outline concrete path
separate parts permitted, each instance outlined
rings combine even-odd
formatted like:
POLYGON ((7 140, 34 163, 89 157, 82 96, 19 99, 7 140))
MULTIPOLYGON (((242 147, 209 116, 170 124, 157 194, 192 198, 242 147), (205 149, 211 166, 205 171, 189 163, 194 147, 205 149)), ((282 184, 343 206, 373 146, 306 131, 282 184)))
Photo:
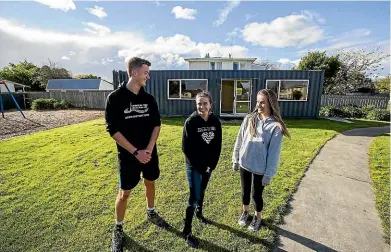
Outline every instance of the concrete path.
POLYGON ((326 144, 312 163, 301 182, 298 189, 290 203, 290 213, 284 218, 285 224, 278 227, 280 243, 275 251, 366 251, 377 252, 390 251, 390 246, 384 242, 380 218, 375 207, 375 196, 372 189, 369 173, 368 158, 368 152, 372 137, 390 133, 390 126, 381 128, 357 129, 345 132, 337 136, 326 144))

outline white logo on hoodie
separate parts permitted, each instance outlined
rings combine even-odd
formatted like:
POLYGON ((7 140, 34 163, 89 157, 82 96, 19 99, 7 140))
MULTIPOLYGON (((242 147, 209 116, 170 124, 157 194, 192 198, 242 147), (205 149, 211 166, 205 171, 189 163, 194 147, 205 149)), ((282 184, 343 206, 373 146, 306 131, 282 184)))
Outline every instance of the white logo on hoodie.
POLYGON ((132 103, 131 102, 129 108, 126 108, 124 111, 125 114, 128 114, 132 112, 136 112, 140 114, 144 114, 144 113, 148 112, 149 108, 148 109, 148 104, 138 104, 132 105, 132 103))
POLYGON ((201 135, 204 141, 208 144, 211 142, 211 139, 212 141, 215 135, 214 132, 210 131, 212 132, 203 132, 201 135))

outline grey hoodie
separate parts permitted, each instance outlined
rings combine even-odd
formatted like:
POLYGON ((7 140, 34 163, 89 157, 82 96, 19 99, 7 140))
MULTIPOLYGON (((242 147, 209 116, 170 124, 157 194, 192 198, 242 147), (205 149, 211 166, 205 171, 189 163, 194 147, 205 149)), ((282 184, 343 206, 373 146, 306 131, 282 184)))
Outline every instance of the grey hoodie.
POLYGON ((252 137, 248 124, 251 116, 246 116, 242 123, 236 139, 232 159, 234 166, 240 165, 243 168, 257 175, 263 175, 263 183, 269 184, 271 179, 275 176, 279 163, 282 140, 282 134, 278 122, 272 117, 267 118, 266 120, 262 120, 257 117, 256 128, 256 137, 252 137))

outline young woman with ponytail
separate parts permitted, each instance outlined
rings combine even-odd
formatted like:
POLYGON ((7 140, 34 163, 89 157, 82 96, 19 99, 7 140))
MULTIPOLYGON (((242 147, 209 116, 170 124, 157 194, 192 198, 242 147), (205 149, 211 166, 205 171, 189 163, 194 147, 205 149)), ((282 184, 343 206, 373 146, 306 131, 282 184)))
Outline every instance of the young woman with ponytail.
POLYGON ((190 195, 187 203, 185 217, 185 225, 183 231, 183 235, 187 243, 191 247, 195 248, 199 245, 196 239, 192 234, 192 222, 194 213, 199 220, 205 224, 211 223, 203 216, 203 206, 205 191, 209 182, 212 173, 215 169, 218 163, 222 146, 222 127, 218 118, 211 113, 212 103, 212 99, 209 93, 202 91, 196 95, 196 110, 187 119, 184 124, 182 143, 182 149, 185 155, 186 163, 186 171, 190 195))
POLYGON ((235 144, 232 159, 234 171, 240 170, 243 211, 238 221, 239 225, 245 227, 249 221, 249 207, 251 190, 252 188, 252 198, 254 202, 255 212, 254 217, 248 228, 249 230, 256 231, 260 229, 261 225, 261 213, 263 209, 263 200, 262 195, 264 187, 268 185, 277 172, 280 156, 282 140, 282 135, 291 138, 284 122, 281 117, 277 97, 273 90, 269 89, 261 89, 257 95, 257 102, 255 110, 244 119, 241 125, 235 144))

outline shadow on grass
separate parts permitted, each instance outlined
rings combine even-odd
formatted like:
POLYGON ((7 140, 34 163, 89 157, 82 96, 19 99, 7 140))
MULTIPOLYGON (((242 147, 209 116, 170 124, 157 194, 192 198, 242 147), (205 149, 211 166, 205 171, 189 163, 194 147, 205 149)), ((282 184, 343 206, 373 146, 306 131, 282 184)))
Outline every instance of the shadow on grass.
MULTIPOLYGON (((275 227, 275 229, 279 235, 287 238, 298 243, 302 244, 302 245, 315 251, 320 251, 335 252, 337 251, 333 249, 315 241, 297 234, 291 232, 283 229, 279 227, 275 227)), ((278 247, 282 246, 280 241, 279 239, 277 246, 273 251, 285 251, 278 247)))
POLYGON ((124 247, 126 250, 126 251, 143 252, 152 252, 152 251, 145 248, 138 243, 134 240, 131 238, 125 233, 124 238, 124 247))
POLYGON ((256 244, 260 244, 266 247, 271 248, 273 245, 274 244, 263 239, 259 238, 254 235, 251 235, 247 233, 231 227, 224 224, 218 223, 209 219, 208 220, 210 223, 210 225, 214 225, 216 227, 220 229, 225 230, 239 237, 247 240, 252 243, 256 244))
MULTIPOLYGON (((199 243, 198 248, 201 249, 208 251, 219 251, 226 252, 231 251, 224 248, 207 241, 199 238, 200 237, 196 237, 196 238, 198 242, 199 243)), ((178 238, 183 239, 184 244, 185 243, 185 239, 184 238, 181 231, 178 230, 170 225, 166 230, 172 233, 178 237, 178 238)))
POLYGON ((343 132, 342 134, 346 136, 365 136, 374 137, 389 134, 390 132, 390 125, 385 125, 377 127, 366 129, 355 129, 343 132))
MULTIPOLYGON (((196 238, 199 243, 198 249, 202 249, 208 251, 217 251, 226 252, 230 251, 225 248, 221 247, 203 239, 196 237, 196 238)), ((129 237, 127 236, 126 240, 127 240, 125 247, 125 248, 130 250, 131 251, 136 251, 147 252, 152 250, 148 250, 129 237)), ((163 231, 167 231, 173 234, 183 241, 184 245, 186 242, 183 236, 181 231, 177 229, 168 223, 168 227, 164 228, 158 228, 163 231)), ((149 225, 155 225, 153 224, 152 224, 148 221, 144 221, 139 225, 132 230, 138 231, 136 230, 147 230, 149 225)))

